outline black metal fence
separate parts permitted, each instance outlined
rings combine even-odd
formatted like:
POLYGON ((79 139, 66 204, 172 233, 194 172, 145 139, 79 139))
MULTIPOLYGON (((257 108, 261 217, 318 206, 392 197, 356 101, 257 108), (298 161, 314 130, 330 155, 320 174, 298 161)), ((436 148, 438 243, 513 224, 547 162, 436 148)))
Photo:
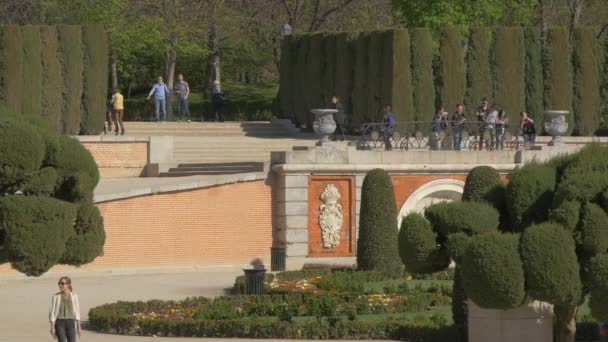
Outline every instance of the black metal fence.
POLYGON ((364 150, 384 149, 389 150, 396 149, 405 150, 422 149, 445 150, 519 150, 527 148, 531 145, 524 142, 521 129, 518 124, 499 127, 480 122, 466 122, 460 126, 455 126, 448 121, 441 125, 437 125, 433 122, 398 122, 391 126, 386 123, 366 123, 361 125, 361 135, 357 145, 357 149, 364 150))

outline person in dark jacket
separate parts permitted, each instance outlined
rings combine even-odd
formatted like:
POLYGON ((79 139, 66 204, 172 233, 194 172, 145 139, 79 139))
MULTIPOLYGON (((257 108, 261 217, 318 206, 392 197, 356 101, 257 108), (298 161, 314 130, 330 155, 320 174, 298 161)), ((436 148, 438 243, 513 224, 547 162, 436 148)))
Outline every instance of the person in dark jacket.
POLYGON ((342 103, 341 104, 340 99, 338 96, 334 95, 331 100, 334 107, 337 111, 334 115, 334 120, 336 123, 336 130, 334 134, 334 140, 338 140, 338 137, 341 141, 345 140, 344 128, 345 120, 345 115, 342 103))
POLYGON ((224 117, 222 111, 222 107, 224 103, 224 93, 220 85, 220 82, 216 80, 214 83, 214 87, 212 91, 212 104, 214 115, 215 121, 224 122, 224 117))
POLYGON ((384 139, 385 146, 385 150, 390 151, 393 149, 391 141, 391 136, 392 138, 394 128, 396 124, 396 120, 394 115, 392 111, 392 108, 390 104, 386 104, 384 108, 383 117, 383 121, 384 127, 383 125, 382 131, 384 139))

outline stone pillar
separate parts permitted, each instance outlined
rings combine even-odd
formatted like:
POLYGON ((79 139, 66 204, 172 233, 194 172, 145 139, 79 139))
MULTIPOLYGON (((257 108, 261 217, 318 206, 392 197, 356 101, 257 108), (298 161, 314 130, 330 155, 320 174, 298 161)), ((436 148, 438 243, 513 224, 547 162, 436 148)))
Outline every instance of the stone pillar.
POLYGON ((308 254, 308 177, 305 175, 282 175, 280 181, 278 182, 277 197, 278 230, 283 230, 284 232, 287 261, 287 268, 292 269, 289 260, 290 258, 299 257, 305 258, 308 254))

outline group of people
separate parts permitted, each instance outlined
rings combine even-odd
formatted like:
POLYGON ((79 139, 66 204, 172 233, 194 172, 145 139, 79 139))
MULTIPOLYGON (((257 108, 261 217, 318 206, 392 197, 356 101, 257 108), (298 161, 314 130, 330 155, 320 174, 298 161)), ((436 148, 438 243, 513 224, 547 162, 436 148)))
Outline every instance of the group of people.
MULTIPOLYGON (((125 132, 123 123, 124 109, 124 98, 119 88, 113 90, 113 94, 111 99, 108 103, 108 107, 106 114, 107 128, 104 126, 104 133, 112 132, 112 122, 115 124, 115 135, 124 135, 125 132)), ((167 99, 172 94, 167 86, 164 82, 162 77, 158 77, 157 81, 152 87, 147 97, 147 101, 154 95, 155 112, 156 122, 161 123, 160 113, 162 109, 163 115, 162 123, 167 121, 167 99)), ((173 92, 177 98, 178 123, 184 121, 190 123, 191 118, 188 101, 190 90, 189 84, 185 81, 183 75, 179 74, 177 83, 175 84, 173 92)), ((224 122, 224 117, 222 111, 222 107, 225 101, 224 96, 224 92, 220 85, 220 82, 216 80, 213 88, 211 92, 211 99, 214 117, 214 121, 224 122)))
MULTIPOLYGON (((483 149, 485 144, 487 149, 492 150, 504 150, 504 142, 505 131, 509 124, 506 111, 489 105, 487 98, 484 98, 481 104, 476 111, 475 116, 477 120, 479 138, 479 149, 483 149), (485 136, 490 136, 486 142, 485 136)), ((462 134, 467 120, 463 104, 457 104, 455 111, 450 118, 448 113, 442 106, 438 106, 433 117, 432 128, 431 126, 432 136, 430 144, 432 149, 440 149, 440 145, 442 133, 448 129, 448 125, 451 125, 452 142, 454 150, 461 150, 462 144, 462 134)), ((522 129, 524 141, 531 144, 535 143, 536 131, 534 124, 534 120, 529 116, 527 112, 521 112, 520 128, 522 129)))

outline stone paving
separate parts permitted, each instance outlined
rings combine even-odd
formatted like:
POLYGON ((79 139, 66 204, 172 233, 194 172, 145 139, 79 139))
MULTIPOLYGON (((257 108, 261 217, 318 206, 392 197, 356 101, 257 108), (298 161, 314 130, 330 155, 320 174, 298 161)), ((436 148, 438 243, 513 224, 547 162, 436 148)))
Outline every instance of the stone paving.
MULTIPOLYGON (((74 290, 80 297, 82 320, 86 323, 89 308, 106 303, 121 300, 177 299, 193 296, 206 296, 210 297, 222 295, 233 285, 235 276, 242 274, 240 271, 214 271, 210 272, 175 273, 140 275, 72 277, 74 290)), ((57 291, 57 277, 48 276, 36 279, 0 281, 0 342, 38 342, 53 341, 49 333, 48 308, 52 294, 57 291)), ((174 338, 139 337, 101 334, 86 329, 86 325, 80 342, 136 342, 159 341, 225 341, 229 339, 174 338)), ((261 341, 250 339, 232 339, 240 341, 261 341)))

